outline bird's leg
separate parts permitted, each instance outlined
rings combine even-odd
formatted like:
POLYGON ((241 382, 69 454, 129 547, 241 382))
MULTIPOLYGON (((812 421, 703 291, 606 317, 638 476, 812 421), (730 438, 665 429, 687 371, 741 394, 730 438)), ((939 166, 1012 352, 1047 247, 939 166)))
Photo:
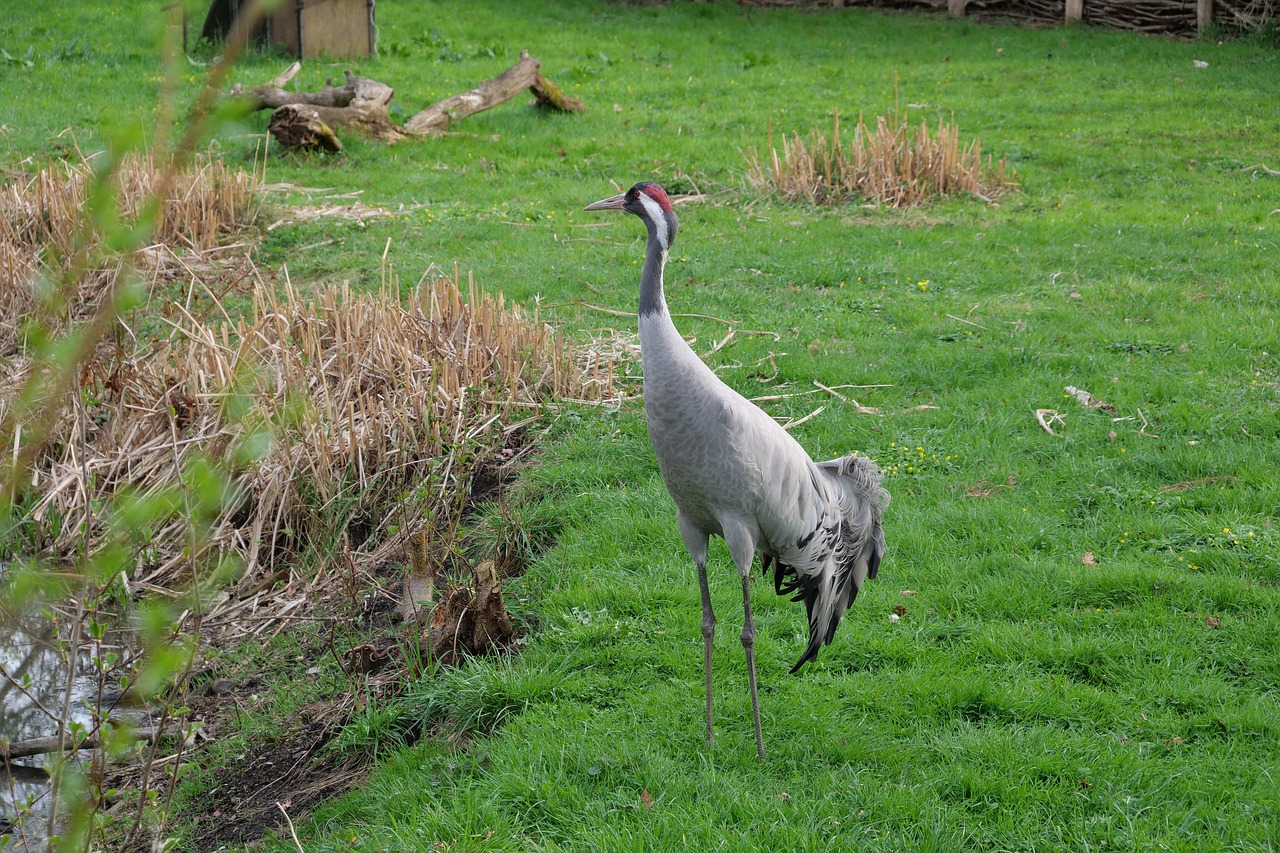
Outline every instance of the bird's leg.
POLYGON ((712 693, 712 653, 715 624, 706 569, 709 546, 709 536, 700 526, 685 517, 682 513, 678 513, 678 523, 682 539, 697 567, 703 612, 701 630, 704 638, 705 656, 706 734, 706 743, 711 746, 713 734, 712 693))
POLYGON ((755 657, 755 630, 750 601, 750 586, 752 569, 755 558, 759 533, 737 519, 721 519, 724 538, 742 580, 744 619, 741 640, 747 658, 749 685, 756 736, 758 756, 763 760, 765 756, 759 706, 755 657))
POLYGON ((750 601, 750 575, 742 576, 744 611, 744 625, 741 635, 741 641, 746 654, 750 692, 757 745, 758 757, 763 760, 765 756, 759 705, 754 651, 755 641, 755 630, 750 601))
POLYGON ((704 638, 705 656, 705 707, 706 743, 710 747, 713 737, 713 702, 712 679, 712 653, 715 628, 715 619, 710 596, 705 560, 697 564, 701 595, 703 615, 701 625, 702 634, 704 638))

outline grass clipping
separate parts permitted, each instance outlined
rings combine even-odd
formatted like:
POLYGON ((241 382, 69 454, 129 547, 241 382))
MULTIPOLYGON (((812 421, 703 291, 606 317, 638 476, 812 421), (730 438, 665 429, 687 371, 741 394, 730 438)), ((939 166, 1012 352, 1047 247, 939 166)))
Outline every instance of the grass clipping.
POLYGON ((980 142, 976 140, 962 146, 957 125, 940 121, 936 131, 931 133, 926 120, 912 126, 906 113, 895 109, 891 116, 879 116, 872 128, 860 116, 849 144, 842 143, 838 110, 835 114, 831 136, 817 129, 810 133, 807 141, 797 133, 783 137, 781 154, 773 145, 771 128, 765 160, 754 147, 745 152, 749 184, 757 190, 776 194, 786 201, 830 205, 860 200, 901 208, 923 204, 945 195, 966 191, 989 203, 1016 186, 1016 176, 1003 158, 997 162, 988 156, 984 165, 980 142))

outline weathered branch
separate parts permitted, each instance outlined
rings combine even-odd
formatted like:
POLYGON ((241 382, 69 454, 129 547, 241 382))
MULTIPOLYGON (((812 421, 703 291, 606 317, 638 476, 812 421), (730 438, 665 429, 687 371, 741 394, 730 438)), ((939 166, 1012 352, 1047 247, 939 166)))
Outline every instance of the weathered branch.
POLYGON ((428 107, 411 118, 404 127, 407 134, 424 135, 444 131, 453 123, 507 101, 526 89, 532 90, 540 105, 546 105, 560 110, 573 112, 585 109, 581 101, 563 94, 556 86, 541 75, 540 61, 529 56, 527 51, 522 51, 520 61, 497 77, 483 82, 470 91, 453 96, 428 107))
POLYGON ((385 110, 394 96, 394 89, 379 81, 353 75, 349 70, 345 72, 346 81, 343 86, 335 87, 331 78, 327 80, 324 89, 317 92, 288 92, 282 87, 292 79, 300 68, 300 63, 295 62, 289 69, 267 84, 246 90, 238 85, 232 89, 232 96, 242 98, 252 110, 275 109, 285 105, 296 104, 362 110, 385 110))
POLYGON ((408 137, 442 133, 454 123, 511 99, 524 90, 532 91, 538 106, 569 112, 585 110, 581 101, 566 94, 541 74, 539 61, 523 50, 519 61, 497 77, 483 82, 471 90, 448 98, 421 111, 401 127, 389 120, 388 106, 395 94, 394 89, 378 81, 345 72, 346 84, 336 87, 330 78, 322 90, 314 92, 291 92, 284 89, 302 67, 296 62, 267 84, 247 89, 237 84, 231 91, 232 96, 242 99, 251 110, 274 109, 269 126, 271 134, 285 147, 317 147, 338 152, 343 147, 333 130, 337 128, 351 128, 390 144, 408 137))
MULTIPOLYGON (((82 749, 95 749, 101 745, 100 737, 96 732, 78 741, 69 735, 61 737, 55 736, 37 738, 7 743, 0 742, 0 760, 6 761, 39 755, 74 751, 82 749)), ((137 729, 131 733, 137 742, 152 742, 160 735, 160 729, 152 727, 137 729)))

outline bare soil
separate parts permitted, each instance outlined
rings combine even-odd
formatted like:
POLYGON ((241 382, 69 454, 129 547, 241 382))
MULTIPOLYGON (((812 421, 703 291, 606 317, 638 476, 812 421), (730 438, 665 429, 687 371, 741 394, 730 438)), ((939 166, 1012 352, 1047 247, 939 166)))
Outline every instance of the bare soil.
POLYGON ((274 830, 286 827, 285 812, 295 821, 322 800, 361 783, 367 774, 367 762, 357 758, 340 758, 322 750, 334 729, 327 721, 302 724, 285 734, 273 745, 246 752, 245 761, 220 770, 199 814, 192 815, 196 827, 195 850, 201 853, 253 841, 274 830))

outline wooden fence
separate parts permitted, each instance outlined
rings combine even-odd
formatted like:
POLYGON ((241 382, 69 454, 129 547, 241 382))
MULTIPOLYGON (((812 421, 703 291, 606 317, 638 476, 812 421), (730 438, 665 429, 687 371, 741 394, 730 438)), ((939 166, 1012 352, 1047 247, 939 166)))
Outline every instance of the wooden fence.
POLYGON ((1260 27, 1280 25, 1280 0, 746 0, 758 6, 833 6, 837 8, 859 6, 902 9, 924 9, 946 13, 954 17, 970 15, 1040 22, 1081 22, 1147 33, 1188 38, 1217 29, 1228 35, 1238 35, 1260 27))

